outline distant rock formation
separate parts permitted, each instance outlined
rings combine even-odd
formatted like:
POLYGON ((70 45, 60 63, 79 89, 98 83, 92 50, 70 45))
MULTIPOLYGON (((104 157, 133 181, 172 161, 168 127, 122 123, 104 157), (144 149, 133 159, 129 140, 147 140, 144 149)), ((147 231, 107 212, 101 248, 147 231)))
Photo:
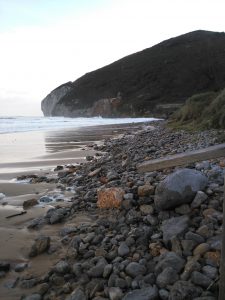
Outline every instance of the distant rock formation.
POLYGON ((97 70, 86 74, 75 81, 66 83, 52 91, 42 102, 42 110, 45 116, 66 116, 70 117, 83 116, 126 116, 163 115, 171 113, 181 105, 186 99, 195 94, 210 91, 217 91, 225 87, 225 33, 214 32, 198 30, 162 42, 150 48, 123 58, 109 65, 97 70))

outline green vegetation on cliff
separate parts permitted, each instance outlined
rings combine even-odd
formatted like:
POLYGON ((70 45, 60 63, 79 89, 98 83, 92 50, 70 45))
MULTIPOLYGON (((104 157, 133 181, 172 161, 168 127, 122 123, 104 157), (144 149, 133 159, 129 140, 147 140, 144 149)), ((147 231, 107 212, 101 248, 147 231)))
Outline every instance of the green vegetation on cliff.
POLYGON ((189 98, 183 106, 177 111, 173 114, 170 120, 169 124, 174 128, 181 128, 193 130, 196 129, 212 129, 210 128, 219 129, 225 129, 225 89, 221 90, 223 91, 217 92, 208 92, 200 94, 195 95, 189 98))

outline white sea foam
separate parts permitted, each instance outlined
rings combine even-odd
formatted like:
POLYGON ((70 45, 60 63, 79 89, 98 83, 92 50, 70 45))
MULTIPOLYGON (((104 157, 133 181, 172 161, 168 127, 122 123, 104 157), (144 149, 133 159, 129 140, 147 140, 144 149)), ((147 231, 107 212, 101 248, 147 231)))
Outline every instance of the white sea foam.
POLYGON ((0 117, 0 134, 7 133, 23 132, 34 131, 41 131, 54 130, 66 128, 79 128, 87 126, 107 125, 114 124, 136 123, 141 122, 146 122, 151 121, 157 119, 151 118, 104 118, 100 117, 86 118, 75 118, 53 117, 0 117))

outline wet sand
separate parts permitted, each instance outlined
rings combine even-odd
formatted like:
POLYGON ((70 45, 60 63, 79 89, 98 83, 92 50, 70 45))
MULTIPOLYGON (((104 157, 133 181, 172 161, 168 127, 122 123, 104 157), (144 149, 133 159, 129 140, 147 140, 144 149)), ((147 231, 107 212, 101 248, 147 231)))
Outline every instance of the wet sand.
MULTIPOLYGON (((29 268, 22 274, 33 274, 44 275, 47 270, 59 259, 58 253, 51 255, 43 254, 31 260, 28 259, 28 252, 36 236, 42 234, 49 235, 54 242, 59 242, 58 230, 61 225, 45 226, 39 231, 31 231, 26 228, 29 221, 45 214, 48 209, 57 203, 49 205, 39 205, 27 210, 26 214, 7 219, 6 217, 22 211, 23 209, 23 201, 31 199, 38 199, 43 196, 56 189, 55 184, 38 183, 34 184, 30 184, 18 182, 14 179, 19 175, 26 174, 50 175, 54 176, 54 169, 57 165, 74 164, 82 162, 86 162, 86 156, 95 154, 92 145, 106 138, 112 138, 130 129, 139 129, 141 124, 125 124, 121 125, 114 125, 90 127, 75 130, 69 129, 62 131, 19 133, 0 135, 0 192, 7 196, 0 200, 0 260, 9 262, 12 264, 29 261, 29 268)), ((26 291, 17 287, 12 289, 8 287, 8 282, 12 282, 19 276, 16 272, 10 271, 5 278, 1 280, 0 294, 3 299, 20 299, 21 294, 26 294, 26 291)), ((85 222, 94 222, 90 217, 78 214, 75 219, 71 221, 73 226, 85 222)), ((60 205, 67 205, 66 202, 60 205)))

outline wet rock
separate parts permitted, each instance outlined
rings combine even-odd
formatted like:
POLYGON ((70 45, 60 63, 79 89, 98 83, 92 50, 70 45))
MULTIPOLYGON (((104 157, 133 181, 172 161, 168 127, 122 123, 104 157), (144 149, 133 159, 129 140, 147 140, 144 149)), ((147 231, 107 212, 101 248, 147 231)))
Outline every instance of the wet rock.
POLYGON ((28 209, 38 204, 38 203, 37 199, 30 199, 23 202, 23 209, 28 209))
POLYGON ((26 263, 20 263, 16 265, 14 269, 15 272, 21 272, 25 270, 28 266, 28 264, 26 263))
POLYGON ((203 190, 206 186, 208 181, 206 177, 200 172, 195 170, 189 169, 180 169, 169 175, 161 182, 157 186, 155 194, 155 204, 158 209, 161 210, 171 209, 186 203, 190 203, 198 191, 203 190))
POLYGON ((39 202, 48 203, 53 201, 53 199, 52 198, 47 196, 44 196, 40 198, 39 201, 39 202))
POLYGON ((10 269, 10 263, 2 261, 0 263, 0 271, 8 272, 10 269))
POLYGON ((110 187, 112 188, 107 188, 99 190, 97 193, 98 198, 97 205, 100 208, 119 208, 123 199, 124 192, 123 189, 114 187, 110 187))
POLYGON ((175 236, 176 237, 182 236, 188 228, 189 223, 189 219, 188 216, 181 216, 179 217, 174 217, 167 220, 163 221, 162 226, 163 235, 163 239, 166 243, 167 242, 172 239, 171 238, 175 236))
POLYGON ((158 290, 156 286, 152 286, 152 287, 143 288, 141 289, 137 289, 127 293, 122 299, 123 300, 158 300, 158 290))
POLYGON ((48 250, 48 249, 50 245, 50 237, 46 236, 40 236, 35 239, 34 244, 33 244, 29 253, 29 257, 34 257, 48 250))

